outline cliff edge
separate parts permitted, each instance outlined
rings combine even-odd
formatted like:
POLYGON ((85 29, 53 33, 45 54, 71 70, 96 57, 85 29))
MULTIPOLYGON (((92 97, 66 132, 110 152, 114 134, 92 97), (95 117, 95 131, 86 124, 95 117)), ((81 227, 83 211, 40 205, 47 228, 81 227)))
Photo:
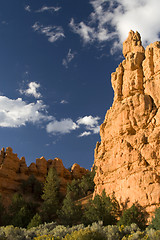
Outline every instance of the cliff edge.
POLYGON ((130 207, 136 201, 144 207, 148 213, 153 213, 156 207, 160 207, 160 42, 156 42, 149 45, 146 49, 142 46, 140 34, 137 32, 130 31, 127 39, 123 44, 123 54, 125 58, 117 68, 115 72, 111 74, 111 80, 114 91, 114 101, 112 107, 107 112, 104 122, 100 128, 101 143, 97 143, 95 151, 95 159, 94 164, 97 168, 94 181, 96 185, 94 194, 101 194, 103 189, 110 195, 114 194, 121 205, 130 207))

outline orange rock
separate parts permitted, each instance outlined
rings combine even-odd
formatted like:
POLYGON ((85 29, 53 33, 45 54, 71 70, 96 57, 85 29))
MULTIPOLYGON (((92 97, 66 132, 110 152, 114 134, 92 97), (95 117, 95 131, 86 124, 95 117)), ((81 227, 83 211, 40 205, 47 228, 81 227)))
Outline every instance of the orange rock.
MULTIPOLYGON (((8 147, 5 151, 4 147, 0 152, 0 193, 2 196, 4 200, 5 205, 7 206, 10 202, 13 194, 16 192, 20 191, 20 187, 23 180, 27 180, 29 176, 34 175, 40 182, 44 182, 49 170, 52 167, 56 169, 60 182, 60 192, 63 197, 66 193, 67 184, 74 178, 73 174, 67 169, 65 168, 61 159, 57 158, 53 160, 49 159, 48 162, 44 157, 38 158, 36 159, 36 163, 31 163, 29 167, 27 167, 26 162, 24 157, 23 156, 20 160, 17 156, 18 155, 13 153, 12 148, 8 147)), ((83 176, 87 171, 79 166, 78 178, 83 176)))
POLYGON ((82 178, 82 176, 86 174, 88 171, 89 170, 85 170, 87 169, 81 167, 76 163, 74 164, 73 165, 71 169, 71 171, 73 178, 78 179, 82 178))
POLYGON ((130 31, 129 35, 123 46, 123 52, 125 59, 111 76, 111 80, 114 91, 114 101, 112 107, 107 112, 104 122, 100 127, 101 143, 97 143, 95 151, 95 159, 94 164, 97 168, 94 181, 96 185, 94 194, 101 194, 104 188, 107 194, 111 195, 114 193, 119 203, 123 204, 128 203, 129 207, 137 200, 149 213, 153 213, 156 207, 160 206, 160 118, 160 41, 149 45, 144 51, 141 41, 140 33, 136 32, 130 31))

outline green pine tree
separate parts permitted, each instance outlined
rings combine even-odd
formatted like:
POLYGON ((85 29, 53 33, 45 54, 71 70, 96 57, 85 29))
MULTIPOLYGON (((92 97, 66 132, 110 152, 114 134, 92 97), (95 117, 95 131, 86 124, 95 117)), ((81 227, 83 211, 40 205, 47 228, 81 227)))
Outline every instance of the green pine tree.
POLYGON ((57 215, 56 214, 57 210, 59 207, 59 200, 58 196, 59 190, 59 181, 56 170, 54 168, 50 168, 45 182, 44 185, 42 198, 44 201, 42 205, 42 210, 41 214, 43 221, 48 222, 50 222, 56 219, 57 215))
POLYGON ((5 218, 6 212, 4 206, 2 202, 2 198, 0 194, 0 227, 1 225, 2 227, 5 222, 5 218))
POLYGON ((124 211, 118 223, 118 225, 130 226, 132 223, 136 223, 139 227, 139 228, 144 229, 146 225, 146 218, 147 214, 146 211, 138 204, 136 203, 134 204, 129 208, 125 210, 124 211))
POLYGON ((33 217, 36 212, 38 205, 32 202, 26 202, 22 196, 22 195, 19 194, 17 193, 13 196, 11 204, 9 207, 10 223, 11 224, 16 227, 27 227, 27 226, 33 217))
POLYGON ((83 219, 83 220, 86 225, 90 224, 94 222, 103 221, 103 224, 106 225, 111 225, 116 223, 116 217, 119 210, 119 205, 115 198, 110 198, 108 195, 107 197, 105 191, 103 191, 101 197, 100 195, 96 195, 92 201, 91 199, 85 208, 83 219))
POLYGON ((58 211, 58 214, 60 221, 62 224, 71 226, 77 224, 81 222, 82 212, 82 208, 80 204, 74 202, 71 196, 71 192, 67 193, 62 205, 62 207, 60 211, 58 211))

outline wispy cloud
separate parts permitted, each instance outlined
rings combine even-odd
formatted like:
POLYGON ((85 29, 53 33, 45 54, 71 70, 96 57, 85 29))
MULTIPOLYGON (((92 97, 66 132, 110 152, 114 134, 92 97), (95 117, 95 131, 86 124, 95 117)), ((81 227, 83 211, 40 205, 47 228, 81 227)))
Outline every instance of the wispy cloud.
POLYGON ((74 19, 72 18, 69 25, 70 25, 70 26, 75 33, 79 34, 82 39, 83 39, 84 43, 93 42, 94 40, 94 35, 95 31, 94 28, 91 27, 86 25, 84 22, 80 22, 79 24, 75 24, 74 19))
POLYGON ((141 33, 144 46, 145 45, 156 40, 160 40, 160 31, 159 27, 160 23, 159 13, 160 5, 160 0, 154 0, 153 1, 147 0, 133 0, 135 1, 117 0, 113 1, 107 0, 91 0, 90 3, 93 8, 93 10, 89 17, 88 21, 85 22, 75 23, 74 19, 71 19, 70 26, 75 33, 79 34, 82 39, 85 43, 91 43, 96 41, 100 43, 113 40, 112 43, 114 44, 112 48, 112 52, 113 54, 117 48, 121 47, 122 43, 126 38, 130 30, 138 31, 141 33))
POLYGON ((68 104, 68 101, 67 101, 63 99, 63 100, 60 101, 60 104, 68 104))
POLYGON ((58 12, 61 8, 62 7, 56 7, 52 6, 48 7, 49 6, 43 6, 43 7, 37 10, 36 12, 40 13, 48 11, 52 13, 54 12, 58 12))
POLYGON ((40 123, 44 121, 50 121, 54 118, 52 117, 47 115, 46 110, 47 106, 41 101, 40 100, 35 103, 27 103, 20 98, 16 99, 11 99, 5 96, 0 96, 0 127, 8 127, 15 128, 26 125, 26 123, 30 123, 35 124, 40 123))
POLYGON ((8 21, 7 23, 4 19, 1 23, 4 25, 8 25, 8 21))
POLYGON ((68 68, 69 63, 73 60, 76 54, 76 52, 72 52, 72 51, 73 50, 69 49, 68 53, 66 57, 66 59, 65 57, 62 61, 62 65, 66 67, 64 68, 68 68))
POLYGON ((32 27, 34 31, 44 35, 47 37, 48 37, 48 41, 53 43, 54 42, 65 37, 63 29, 61 26, 53 26, 55 25, 43 26, 45 25, 38 23, 40 22, 35 22, 33 26, 32 27))
POLYGON ((33 97, 38 98, 42 97, 41 93, 39 92, 38 91, 39 87, 40 89, 40 84, 35 82, 31 82, 28 84, 28 88, 24 90, 22 89, 21 89, 18 91, 22 94, 24 94, 28 96, 35 96, 33 97))
POLYGON ((59 121, 55 120, 49 123, 46 128, 47 132, 53 134, 53 135, 58 134, 64 134, 69 133, 74 130, 75 130, 80 127, 74 122, 73 121, 72 119, 68 118, 67 119, 63 119, 59 121))
POLYGON ((91 135, 92 133, 90 131, 86 131, 82 133, 77 137, 82 137, 91 135))
POLYGON ((30 5, 26 5, 24 9, 28 12, 31 12, 31 8, 30 5))

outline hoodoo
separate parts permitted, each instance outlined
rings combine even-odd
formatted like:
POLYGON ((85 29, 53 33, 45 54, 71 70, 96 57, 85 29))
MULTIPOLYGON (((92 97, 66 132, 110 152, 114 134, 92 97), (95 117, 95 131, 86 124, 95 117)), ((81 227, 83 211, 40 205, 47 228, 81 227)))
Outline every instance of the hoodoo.
POLYGON ((58 158, 53 159, 55 160, 50 159, 47 161, 44 157, 38 158, 36 159, 36 163, 31 163, 29 167, 27 167, 24 156, 20 160, 17 155, 18 154, 13 153, 13 151, 11 147, 7 147, 5 151, 4 147, 0 152, 0 194, 2 195, 4 202, 5 206, 9 204, 14 193, 19 192, 21 188, 21 185, 23 181, 28 179, 30 175, 34 175, 36 179, 43 183, 44 182, 49 169, 53 167, 56 171, 60 181, 60 193, 63 195, 67 194, 66 193, 67 183, 71 182, 72 179, 79 179, 89 171, 84 168, 80 167, 78 164, 74 164, 71 169, 71 171, 70 171, 64 167, 62 160, 58 158))
POLYGON ((123 54, 125 58, 115 71, 111 76, 111 80, 114 91, 114 101, 112 107, 108 110, 104 121, 100 128, 101 143, 97 143, 95 151, 95 159, 94 164, 97 168, 96 170, 95 183, 96 185, 94 194, 101 194, 103 189, 110 195, 114 194, 119 203, 129 207, 136 201, 145 208, 148 213, 153 213, 156 207, 160 207, 160 42, 156 42, 149 45, 146 49, 142 46, 140 34, 137 32, 130 31, 127 39, 123 44, 123 54))

